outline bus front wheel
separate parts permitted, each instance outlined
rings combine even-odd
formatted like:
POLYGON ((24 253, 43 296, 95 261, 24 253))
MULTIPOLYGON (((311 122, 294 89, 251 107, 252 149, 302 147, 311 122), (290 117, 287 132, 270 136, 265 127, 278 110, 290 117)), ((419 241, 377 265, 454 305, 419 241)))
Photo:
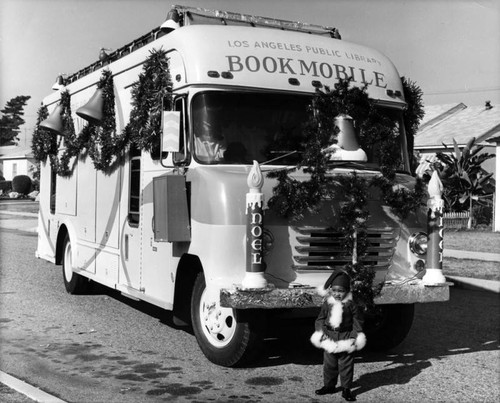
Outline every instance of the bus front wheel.
POLYGON ((412 326, 414 315, 414 304, 391 304, 387 305, 379 305, 365 315, 365 330, 367 338, 367 347, 375 351, 385 351, 397 346, 406 338, 412 326))
POLYGON ((194 284, 191 305, 191 314, 193 330, 201 350, 210 361, 218 365, 229 367, 242 366, 255 356, 261 342, 264 325, 263 315, 250 311, 237 310, 222 307, 217 303, 208 300, 207 296, 205 279, 203 273, 199 273, 194 284))

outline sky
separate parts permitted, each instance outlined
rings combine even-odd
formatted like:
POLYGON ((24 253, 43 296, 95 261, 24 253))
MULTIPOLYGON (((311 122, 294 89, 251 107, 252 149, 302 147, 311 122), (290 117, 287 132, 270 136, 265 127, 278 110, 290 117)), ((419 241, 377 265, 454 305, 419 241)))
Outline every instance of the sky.
POLYGON ((337 27, 345 41, 357 43, 379 50, 392 60, 401 75, 415 82, 424 91, 424 105, 464 103, 469 106, 482 105, 488 100, 500 107, 500 0, 202 0, 174 0, 170 2, 163 0, 0 0, 0 110, 12 98, 19 95, 32 96, 25 109, 25 124, 21 129, 19 146, 28 146, 36 119, 37 111, 44 97, 50 94, 52 85, 59 73, 72 74, 98 60, 98 54, 101 47, 117 49, 161 25, 172 4, 222 10, 337 27))

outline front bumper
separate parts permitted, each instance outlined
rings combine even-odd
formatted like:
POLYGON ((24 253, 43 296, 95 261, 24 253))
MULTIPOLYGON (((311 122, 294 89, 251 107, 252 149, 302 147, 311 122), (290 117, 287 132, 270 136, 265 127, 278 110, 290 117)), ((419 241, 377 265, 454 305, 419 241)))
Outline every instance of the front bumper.
MULTIPOLYGON (((302 308, 320 307, 323 301, 323 297, 319 295, 314 287, 298 287, 283 289, 271 287, 264 289, 254 289, 246 290, 234 285, 232 289, 221 289, 220 294, 220 306, 237 309, 257 309, 302 308)), ((447 283, 437 286, 425 286, 421 280, 415 280, 402 284, 398 284, 386 283, 382 289, 381 293, 375 299, 375 304, 402 304, 436 302, 449 301, 449 288, 452 283, 447 283)))

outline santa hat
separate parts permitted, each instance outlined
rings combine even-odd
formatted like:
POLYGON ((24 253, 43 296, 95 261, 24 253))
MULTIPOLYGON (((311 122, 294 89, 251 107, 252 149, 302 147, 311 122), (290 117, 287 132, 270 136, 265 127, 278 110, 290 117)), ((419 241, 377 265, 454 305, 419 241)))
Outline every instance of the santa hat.
POLYGON ((340 269, 336 269, 330 276, 325 283, 324 288, 325 290, 333 286, 341 286, 348 291, 350 290, 350 278, 348 274, 344 271, 340 269))

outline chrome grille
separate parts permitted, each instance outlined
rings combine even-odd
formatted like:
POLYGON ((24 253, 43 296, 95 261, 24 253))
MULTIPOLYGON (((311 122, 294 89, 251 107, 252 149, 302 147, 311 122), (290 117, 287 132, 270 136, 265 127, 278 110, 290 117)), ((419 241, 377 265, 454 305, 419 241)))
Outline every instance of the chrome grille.
MULTIPOLYGON (((329 229, 316 227, 293 227, 297 234, 297 240, 298 246, 295 247, 294 259, 296 263, 292 268, 297 271, 321 271, 330 270, 336 267, 342 267, 353 260, 350 255, 346 255, 342 247, 344 239, 344 234, 329 229)), ((385 228, 381 229, 371 229, 367 231, 368 243, 366 254, 361 260, 365 265, 373 265, 376 271, 387 270, 395 250, 396 240, 396 230, 392 228, 385 228)))

